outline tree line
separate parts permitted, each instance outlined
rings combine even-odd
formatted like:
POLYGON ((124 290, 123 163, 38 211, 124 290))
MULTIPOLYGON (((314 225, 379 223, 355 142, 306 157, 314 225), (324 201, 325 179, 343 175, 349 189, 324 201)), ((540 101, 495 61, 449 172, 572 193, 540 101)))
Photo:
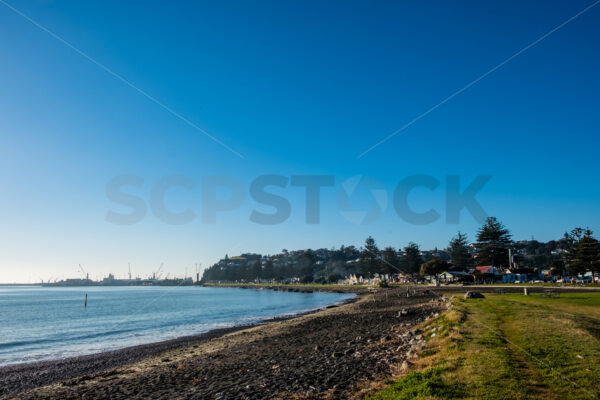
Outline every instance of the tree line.
POLYGON ((373 237, 368 237, 361 249, 351 246, 332 249, 307 250, 290 253, 286 250, 276 256, 246 255, 233 262, 227 258, 204 271, 203 281, 239 281, 273 280, 282 281, 295 277, 304 282, 334 282, 349 274, 356 274, 371 278, 374 274, 436 275, 444 271, 469 271, 477 265, 490 265, 500 268, 517 267, 522 271, 534 271, 549 267, 554 275, 581 275, 591 270, 594 276, 600 269, 600 244, 589 229, 576 228, 565 234, 563 238, 545 243, 534 241, 513 242, 511 232, 496 217, 489 217, 476 233, 476 241, 471 244, 466 234, 460 232, 448 242, 447 251, 421 251, 420 246, 412 241, 398 250, 390 246, 379 249, 373 237), (513 266, 509 258, 509 251, 513 251, 513 266), (523 252, 530 256, 523 256, 523 252))

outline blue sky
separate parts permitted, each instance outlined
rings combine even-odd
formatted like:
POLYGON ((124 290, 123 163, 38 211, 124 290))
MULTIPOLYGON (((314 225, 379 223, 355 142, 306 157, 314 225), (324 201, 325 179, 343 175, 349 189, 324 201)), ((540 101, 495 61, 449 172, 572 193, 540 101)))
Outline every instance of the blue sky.
POLYGON ((164 262, 165 270, 180 276, 199 262, 206 267, 224 255, 249 251, 272 253, 287 249, 359 245, 371 234, 381 246, 403 247, 412 239, 426 248, 443 247, 459 229, 473 238, 479 223, 464 211, 458 224, 444 223, 445 175, 460 175, 465 185, 481 174, 493 177, 476 197, 487 213, 502 220, 518 239, 550 240, 577 225, 600 231, 598 164, 600 89, 600 5, 596 6, 361 158, 356 157, 368 148, 593 3, 591 1, 506 2, 442 1, 357 2, 170 2, 72 1, 12 1, 8 3, 244 156, 240 158, 0 3, 0 181, 3 190, 0 199, 0 283, 76 276, 79 263, 94 277, 112 272, 123 277, 130 261, 134 274, 147 275, 164 262), (259 175, 334 175, 336 187, 322 189, 320 225, 304 224, 304 191, 300 188, 268 189, 290 200, 292 216, 280 225, 264 226, 248 221, 251 210, 271 211, 248 197, 239 209, 219 214, 217 224, 203 224, 199 218, 185 225, 167 225, 150 213, 135 225, 114 225, 104 220, 108 211, 127 211, 107 198, 104 187, 114 176, 130 173, 144 178, 143 188, 126 190, 148 202, 150 189, 162 177, 178 173, 198 182, 193 189, 173 188, 165 198, 169 209, 202 212, 200 189, 203 175, 226 175, 238 178, 247 186, 259 175), (382 218, 368 225, 353 225, 339 214, 336 201, 340 183, 357 174, 372 176, 387 189, 390 205, 382 218), (417 226, 400 219, 391 206, 392 193, 399 181, 413 174, 427 174, 443 182, 433 193, 421 187, 410 194, 410 205, 419 212, 434 207, 443 217, 432 224, 417 226))

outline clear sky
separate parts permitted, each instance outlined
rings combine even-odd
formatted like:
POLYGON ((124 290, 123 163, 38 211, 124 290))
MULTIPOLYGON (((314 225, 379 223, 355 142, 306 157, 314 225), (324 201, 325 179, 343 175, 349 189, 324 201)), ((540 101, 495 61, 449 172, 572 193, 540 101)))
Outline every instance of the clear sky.
MULTIPOLYGON (((476 197, 488 215, 494 215, 508 226, 516 239, 553 240, 575 226, 588 226, 600 234, 598 166, 600 95, 600 3, 584 13, 360 158, 364 151, 589 6, 593 1, 399 1, 395 2, 311 1, 175 2, 8 0, 8 4, 234 150, 241 158, 8 7, 1 0, 0 15, 0 282, 25 282, 79 276, 78 263, 94 278, 112 272, 124 278, 130 261, 134 275, 146 276, 162 264, 170 276, 193 272, 195 262, 208 266, 226 254, 360 244, 371 234, 380 246, 404 247, 412 239, 424 248, 443 247, 459 229, 473 238, 479 223, 464 210, 457 225, 445 222, 445 176, 459 175, 464 186, 481 174, 493 177, 476 197), (322 189, 321 224, 304 223, 304 188, 268 188, 291 202, 291 217, 278 225, 261 225, 248 220, 252 210, 273 211, 247 195, 241 208, 217 214, 217 224, 201 223, 203 177, 217 175, 236 177, 247 187, 262 174, 334 176, 336 186, 322 189), (193 189, 171 188, 164 200, 173 211, 191 210, 199 216, 183 226, 164 223, 149 211, 139 223, 119 226, 106 221, 108 210, 127 213, 128 209, 111 201, 104 192, 108 181, 125 173, 143 178, 143 187, 123 189, 148 204, 152 187, 160 178, 178 173, 197 182, 193 189), (387 192, 388 206, 382 217, 367 225, 351 224, 338 210, 337 196, 342 183, 354 175, 367 175, 379 181, 387 192), (402 179, 415 174, 427 174, 442 182, 435 191, 417 187, 408 200, 416 212, 435 208, 442 217, 431 224, 415 225, 402 220, 391 206, 393 190, 402 179)), ((367 190, 352 203, 356 209, 369 204, 367 190)))

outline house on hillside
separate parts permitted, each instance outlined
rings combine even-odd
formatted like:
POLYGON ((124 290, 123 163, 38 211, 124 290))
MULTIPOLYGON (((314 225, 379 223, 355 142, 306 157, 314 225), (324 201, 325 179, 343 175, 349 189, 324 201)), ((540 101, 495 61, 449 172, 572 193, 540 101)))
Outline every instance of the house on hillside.
POLYGON ((363 277, 359 275, 353 274, 351 274, 341 281, 339 283, 348 285, 352 285, 363 284, 364 282, 363 277))
POLYGON ((475 271, 476 273, 485 274, 490 274, 498 276, 502 275, 502 273, 499 269, 495 267, 490 265, 491 266, 479 266, 475 267, 475 271))
POLYGON ((411 282, 411 278, 409 275, 401 273, 395 273, 397 274, 392 274, 389 279, 389 282, 395 284, 400 284, 409 283, 411 282))
POLYGON ((502 277, 504 274, 500 269, 490 265, 486 266, 478 266, 474 268, 473 275, 475 278, 476 283, 492 283, 502 281, 502 277))
POLYGON ((506 272, 503 276, 502 282, 507 283, 526 282, 538 280, 543 280, 545 276, 541 273, 537 273, 529 270, 514 268, 506 270, 506 272))
POLYGON ((446 271, 437 276, 440 282, 446 283, 473 282, 473 275, 466 272, 460 271, 446 271))

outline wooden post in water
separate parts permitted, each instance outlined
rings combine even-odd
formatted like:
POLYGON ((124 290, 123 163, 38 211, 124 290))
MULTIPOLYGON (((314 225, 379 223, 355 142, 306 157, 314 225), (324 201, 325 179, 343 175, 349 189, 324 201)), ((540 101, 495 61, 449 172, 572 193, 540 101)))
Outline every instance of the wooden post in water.
POLYGON ((86 292, 85 297, 84 308, 87 309, 87 294, 86 292))

